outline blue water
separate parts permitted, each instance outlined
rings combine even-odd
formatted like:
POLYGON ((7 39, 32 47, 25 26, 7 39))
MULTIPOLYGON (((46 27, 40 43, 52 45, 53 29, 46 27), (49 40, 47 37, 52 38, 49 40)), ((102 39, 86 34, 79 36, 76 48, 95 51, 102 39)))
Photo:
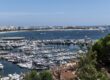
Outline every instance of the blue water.
POLYGON ((22 72, 26 72, 30 70, 23 68, 21 68, 15 64, 12 63, 5 60, 1 60, 0 62, 4 65, 4 69, 2 70, 0 70, 0 72, 3 76, 7 76, 7 75, 12 73, 16 73, 20 74, 22 72))
POLYGON ((21 37, 25 37, 27 39, 31 39, 35 40, 40 39, 38 40, 52 39, 81 39, 86 37, 84 36, 87 36, 92 39, 97 39, 102 37, 108 34, 108 32, 104 32, 93 30, 95 31, 91 30, 92 31, 84 30, 72 30, 68 31, 34 31, 20 32, 14 32, 8 33, 0 34, 0 37, 8 37, 6 36, 10 37, 15 36, 21 37))
MULTIPOLYGON (((40 40, 53 39, 81 39, 86 37, 84 36, 87 36, 92 39, 98 39, 102 37, 103 37, 109 33, 109 32, 93 31, 81 30, 83 31, 79 30, 71 30, 69 31, 34 31, 20 32, 14 32, 4 33, 0 33, 0 37, 11 37, 15 36, 18 37, 16 36, 21 37, 25 37, 26 39, 33 40, 38 40, 36 39, 40 40)), ((20 68, 15 64, 13 64, 9 62, 1 60, 0 62, 4 65, 4 70, 2 72, 3 75, 5 76, 11 73, 16 73, 14 72, 19 73, 29 71, 26 69, 20 68)))

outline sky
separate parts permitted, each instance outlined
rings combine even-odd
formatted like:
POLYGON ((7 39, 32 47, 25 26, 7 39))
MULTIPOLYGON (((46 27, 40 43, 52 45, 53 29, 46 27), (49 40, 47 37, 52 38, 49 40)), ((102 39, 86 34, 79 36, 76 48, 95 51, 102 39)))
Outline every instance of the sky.
POLYGON ((30 26, 53 26, 57 25, 62 26, 70 26, 87 25, 110 25, 110 0, 0 0, 0 25, 16 25, 23 26, 21 25, 30 26))

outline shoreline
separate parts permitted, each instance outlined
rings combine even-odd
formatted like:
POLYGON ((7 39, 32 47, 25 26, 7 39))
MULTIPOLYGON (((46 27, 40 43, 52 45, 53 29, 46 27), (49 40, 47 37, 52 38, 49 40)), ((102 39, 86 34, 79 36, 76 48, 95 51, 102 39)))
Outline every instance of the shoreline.
POLYGON ((3 33, 1 34, 8 33, 21 32, 25 32, 36 31, 101 31, 98 29, 49 29, 47 30, 19 30, 7 31, 0 31, 0 34, 3 33))

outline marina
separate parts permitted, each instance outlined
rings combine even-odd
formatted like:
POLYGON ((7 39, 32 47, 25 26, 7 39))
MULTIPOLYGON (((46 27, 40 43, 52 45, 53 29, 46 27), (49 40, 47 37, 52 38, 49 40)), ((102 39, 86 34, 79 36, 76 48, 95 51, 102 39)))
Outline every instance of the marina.
POLYGON ((88 46, 93 44, 96 41, 97 37, 94 33, 96 34, 96 33, 101 35, 100 37, 107 34, 108 33, 104 33, 93 31, 94 32, 88 31, 80 31, 76 33, 76 31, 72 30, 74 31, 51 31, 52 36, 50 36, 50 32, 49 31, 39 32, 41 31, 37 32, 33 31, 34 32, 15 32, 13 35, 13 32, 9 34, 5 33, 4 34, 0 34, 0 55, 1 61, 0 59, 1 65, 1 71, 3 75, 3 76, 7 76, 9 74, 13 74, 15 73, 20 74, 28 71, 32 69, 35 69, 39 71, 44 70, 50 69, 51 68, 55 66, 58 66, 62 64, 65 64, 74 59, 76 59, 77 56, 78 58, 78 54, 83 53, 86 51, 88 46), (81 32, 86 34, 82 34, 81 36, 78 36, 81 32), (16 69, 10 70, 13 68, 16 67, 16 69), (70 34, 64 34, 68 32, 70 34), (60 34, 60 38, 56 38, 59 36, 60 34), (66 37, 64 37, 68 35, 70 36, 66 37), (95 38, 91 38, 94 36, 95 36, 95 38), (58 36, 55 34, 59 34, 58 36), (29 35, 33 35, 31 36, 27 36, 29 35), (45 35, 45 39, 43 39, 44 37, 45 35), (22 36, 19 35, 23 34, 22 35, 22 36), (29 34, 28 35, 24 35, 27 34, 29 34), (74 38, 71 37, 75 36, 74 37, 74 38), (8 68, 9 70, 9 71, 7 70, 8 68), (76 36, 73 35, 75 34, 76 36), (51 37, 53 37, 54 35, 54 38, 51 37), (49 35, 50 37, 48 37, 49 35), (82 37, 83 35, 83 39, 82 37), (42 33, 44 34, 41 34, 42 33), (40 36, 37 36, 38 35, 40 36), (77 39, 76 37, 77 36, 77 39), (8 64, 10 65, 7 65, 8 64))
MULTIPOLYGON (((44 70, 44 67, 48 69, 49 68, 53 65, 58 65, 56 64, 60 61, 64 62, 63 61, 65 62, 73 58, 75 58, 75 55, 78 53, 74 53, 70 51, 67 49, 61 49, 63 48, 59 49, 54 47, 48 47, 46 46, 49 45, 49 41, 52 43, 52 42, 57 45, 59 45, 57 43, 65 43, 63 41, 63 40, 58 41, 56 42, 56 40, 49 40, 48 41, 48 44, 45 43, 47 43, 46 41, 48 40, 42 42, 42 41, 39 40, 35 41, 36 40, 32 41, 24 40, 24 37, 22 40, 20 36, 19 39, 15 37, 6 37, 8 38, 4 37, 6 38, 1 38, 1 43, 0 47, 2 51, 3 49, 2 53, 0 54, 1 58, 6 60, 10 62, 17 63, 17 65, 24 68, 33 69, 39 69, 40 67, 40 70, 42 65, 44 70), (7 54, 6 52, 7 50, 8 52, 7 54), (4 51, 5 51, 4 54, 3 51, 4 51), (39 68, 38 66, 39 64, 39 68), (3 42, 4 41, 6 42, 3 42)), ((76 43, 79 43, 84 42, 83 41, 87 43, 88 42, 84 40, 79 42, 79 40, 77 40, 78 42, 76 43)), ((88 41, 89 43, 92 41, 88 41)), ((76 45, 75 43, 74 45, 76 45)), ((65 44, 66 46, 66 43, 65 44)))
POLYGON ((110 80, 110 19, 109 11, 110 7, 110 0, 0 0, 0 80, 110 80))

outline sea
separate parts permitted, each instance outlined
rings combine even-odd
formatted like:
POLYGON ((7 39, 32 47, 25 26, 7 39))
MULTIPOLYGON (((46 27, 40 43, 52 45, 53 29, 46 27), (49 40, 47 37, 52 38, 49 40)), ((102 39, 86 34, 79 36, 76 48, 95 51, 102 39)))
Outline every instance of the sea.
MULTIPOLYGON (((0 33, 0 37, 24 37, 28 40, 46 40, 61 39, 85 39, 83 38, 87 37, 91 39, 94 39, 95 40, 103 37, 110 33, 109 31, 105 31, 91 30, 66 30, 64 31, 26 31, 10 32, 2 32, 0 33)), ((18 73, 18 74, 20 73, 29 71, 28 69, 22 68, 21 68, 15 64, 12 63, 4 60, 0 60, 0 62, 4 65, 4 69, 0 71, 0 72, 3 76, 7 76, 9 74, 18 73)))

